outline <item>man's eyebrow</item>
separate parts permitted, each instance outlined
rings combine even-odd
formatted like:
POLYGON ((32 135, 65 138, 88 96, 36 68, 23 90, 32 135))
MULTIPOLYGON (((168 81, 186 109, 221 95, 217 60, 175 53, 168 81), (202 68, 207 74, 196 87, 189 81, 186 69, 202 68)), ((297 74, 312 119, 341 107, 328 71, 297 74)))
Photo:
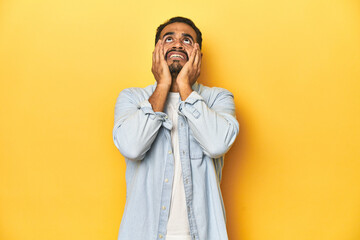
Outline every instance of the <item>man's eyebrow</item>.
POLYGON ((188 37, 194 42, 194 40, 193 38, 190 34, 184 33, 181 35, 188 37))
MULTIPOLYGON (((189 37, 194 43, 194 40, 192 36, 190 34, 186 33, 182 33, 182 36, 189 37)), ((168 32, 164 34, 163 38, 168 35, 173 35, 176 33, 172 32, 168 32)))
POLYGON ((174 32, 168 32, 164 34, 163 38, 168 35, 174 35, 174 32))

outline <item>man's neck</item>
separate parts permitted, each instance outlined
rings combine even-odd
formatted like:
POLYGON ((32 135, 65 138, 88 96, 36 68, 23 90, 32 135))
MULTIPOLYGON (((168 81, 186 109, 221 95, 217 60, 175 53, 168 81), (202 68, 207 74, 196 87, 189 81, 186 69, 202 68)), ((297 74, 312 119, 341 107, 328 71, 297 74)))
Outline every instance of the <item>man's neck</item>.
POLYGON ((176 83, 174 83, 171 85, 170 92, 179 92, 179 89, 176 83))
POLYGON ((172 84, 170 88, 170 92, 179 92, 179 89, 177 83, 176 85, 176 81, 178 74, 172 74, 172 84))

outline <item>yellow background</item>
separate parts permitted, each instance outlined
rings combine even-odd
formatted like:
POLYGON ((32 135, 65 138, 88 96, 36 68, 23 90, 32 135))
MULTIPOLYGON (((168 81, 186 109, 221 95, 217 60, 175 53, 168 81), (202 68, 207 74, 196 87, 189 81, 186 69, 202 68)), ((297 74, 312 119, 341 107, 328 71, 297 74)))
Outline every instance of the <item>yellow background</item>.
POLYGON ((119 92, 126 87, 143 87, 155 83, 150 69, 156 27, 168 18, 179 15, 193 19, 203 33, 203 61, 200 82, 206 85, 223 87, 234 93, 241 133, 226 158, 223 174, 222 189, 227 212, 229 240, 360 240, 360 234, 360 34, 360 2, 355 0, 322 1, 318 0, 268 1, 263 0, 181 1, 87 1, 1 0, 0 6, 0 240, 116 240, 125 201, 125 164, 123 158, 112 142, 114 105, 119 92))

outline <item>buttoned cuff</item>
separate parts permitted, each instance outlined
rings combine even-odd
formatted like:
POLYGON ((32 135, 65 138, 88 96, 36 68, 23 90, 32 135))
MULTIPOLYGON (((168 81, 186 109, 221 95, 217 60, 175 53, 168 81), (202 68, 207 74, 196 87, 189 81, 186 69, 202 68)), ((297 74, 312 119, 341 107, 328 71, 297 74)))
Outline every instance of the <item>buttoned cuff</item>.
POLYGON ((184 101, 180 101, 180 103, 178 109, 178 113, 182 115, 183 116, 185 116, 184 111, 185 111, 191 114, 196 118, 199 118, 201 114, 200 113, 196 108, 195 106, 197 102, 201 101, 205 101, 204 100, 200 94, 199 94, 195 91, 193 91, 184 101))
POLYGON ((172 127, 172 124, 170 120, 169 119, 167 114, 163 112, 154 112, 154 111, 149 101, 148 100, 144 100, 144 101, 140 103, 138 108, 142 110, 144 113, 149 115, 150 119, 154 120, 155 119, 157 118, 163 122, 163 126, 169 129, 173 128, 172 127))

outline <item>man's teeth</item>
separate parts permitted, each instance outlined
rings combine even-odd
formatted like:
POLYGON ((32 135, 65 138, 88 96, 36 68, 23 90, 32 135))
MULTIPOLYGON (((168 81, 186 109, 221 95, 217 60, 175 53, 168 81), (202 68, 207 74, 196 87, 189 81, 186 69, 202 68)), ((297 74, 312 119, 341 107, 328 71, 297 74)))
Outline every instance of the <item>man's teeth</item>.
POLYGON ((174 54, 169 57, 171 58, 175 57, 179 57, 183 59, 185 58, 182 56, 182 55, 174 54))

